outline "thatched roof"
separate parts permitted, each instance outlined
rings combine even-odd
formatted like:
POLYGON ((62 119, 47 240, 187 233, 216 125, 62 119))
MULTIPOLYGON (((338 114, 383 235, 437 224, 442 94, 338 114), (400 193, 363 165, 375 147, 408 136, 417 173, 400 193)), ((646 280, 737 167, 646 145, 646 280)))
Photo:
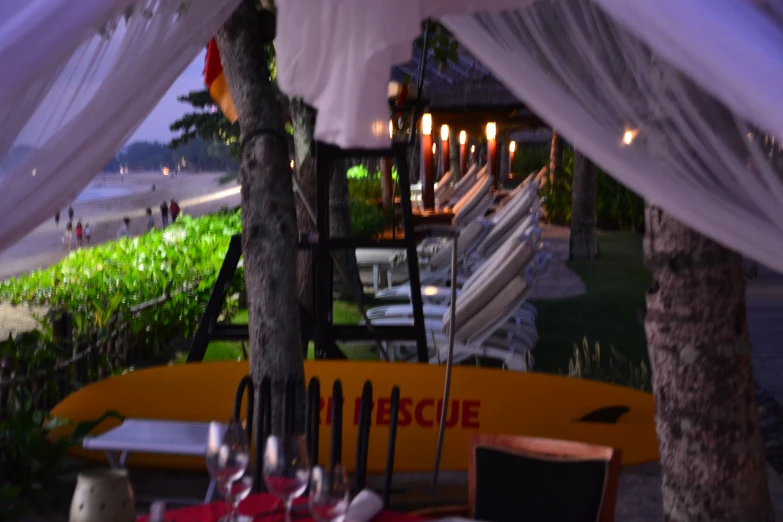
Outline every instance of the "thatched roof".
MULTIPOLYGON (((466 50, 460 45, 457 62, 442 64, 435 60, 433 51, 429 50, 425 70, 423 96, 429 103, 428 107, 435 120, 462 125, 479 125, 487 121, 492 121, 521 128, 533 128, 545 125, 514 96, 504 84, 466 50)), ((421 52, 415 45, 409 62, 393 67, 391 77, 392 81, 417 83, 421 52)))

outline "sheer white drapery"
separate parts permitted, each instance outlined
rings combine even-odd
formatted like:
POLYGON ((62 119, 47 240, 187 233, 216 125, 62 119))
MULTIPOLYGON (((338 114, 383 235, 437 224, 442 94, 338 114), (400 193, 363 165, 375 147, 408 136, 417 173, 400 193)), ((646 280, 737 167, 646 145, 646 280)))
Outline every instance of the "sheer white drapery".
MULTIPOLYGON (((714 84, 706 90, 614 20, 595 2, 561 0, 537 3, 523 10, 444 18, 444 23, 536 113, 553 125, 577 147, 622 182, 701 233, 781 271, 783 268, 783 184, 777 156, 779 148, 746 120, 762 109, 753 98, 742 98, 735 111, 720 101, 737 98, 736 83, 714 84), (630 144, 624 140, 627 131, 630 144)), ((764 119, 753 119, 760 126, 774 123, 769 111, 764 119)), ((762 80, 766 71, 756 71, 762 80)))
POLYGON ((278 0, 277 5, 277 37, 275 41, 278 86, 289 95, 301 97, 320 111, 315 128, 315 138, 344 148, 353 147, 377 148, 389 146, 388 123, 389 117, 387 93, 391 65, 410 60, 411 43, 420 33, 422 20, 480 9, 498 10, 531 4, 533 0, 405 0, 394 1, 362 0, 334 0, 315 3, 311 0, 278 0))
POLYGON ((571 142, 625 184, 702 233, 779 270, 783 270, 783 189, 777 157, 778 146, 764 135, 782 134, 783 124, 783 32, 777 18, 779 0, 753 3, 747 0, 725 0, 718 6, 705 0, 666 0, 654 3, 632 0, 558 0, 514 2, 516 9, 502 12, 490 1, 467 1, 427 10, 424 2, 411 0, 407 17, 380 2, 333 1, 323 10, 351 9, 351 19, 331 21, 332 14, 304 13, 303 0, 280 0, 277 50, 280 85, 289 94, 300 95, 319 110, 316 138, 343 146, 378 146, 388 143, 377 122, 388 117, 384 72, 395 62, 407 60, 411 48, 406 43, 419 34, 419 20, 410 13, 440 15, 447 28, 533 110, 559 130, 571 142), (318 68, 306 68, 308 52, 316 52, 318 68), (321 25, 320 32, 311 34, 309 28, 321 25), (622 139, 630 131, 630 144, 622 139))
POLYGON ((71 202, 122 146, 188 64, 194 59, 237 5, 239 0, 95 0, 4 0, 0 22, 0 60, 3 68, 0 89, 0 250, 7 247, 71 202))

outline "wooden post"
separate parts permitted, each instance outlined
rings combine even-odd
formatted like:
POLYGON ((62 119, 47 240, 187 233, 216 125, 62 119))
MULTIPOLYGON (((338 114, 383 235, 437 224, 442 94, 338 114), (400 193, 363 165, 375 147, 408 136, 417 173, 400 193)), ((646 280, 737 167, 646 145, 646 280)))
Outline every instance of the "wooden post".
POLYGON ((424 114, 422 118, 421 152, 422 166, 421 173, 422 195, 422 205, 425 210, 431 210, 435 208, 434 199, 434 183, 433 160, 433 154, 432 149, 433 145, 432 126, 432 119, 431 114, 424 114))
POLYGON ((442 164, 443 168, 442 171, 442 175, 444 175, 450 171, 450 156, 449 129, 449 125, 441 125, 441 150, 442 164))
POLYGON ((459 168, 459 177, 462 178, 467 171, 468 166, 467 147, 467 136, 466 131, 462 130, 459 135, 459 159, 460 163, 459 168))
POLYGON ((498 188, 500 184, 499 174, 500 175, 498 151, 497 148, 497 128, 495 123, 492 122, 488 123, 486 128, 487 142, 487 171, 494 177, 494 188, 498 188))
POLYGON ((516 150, 516 142, 512 140, 509 144, 508 148, 509 154, 509 173, 513 175, 514 169, 514 158, 516 150))

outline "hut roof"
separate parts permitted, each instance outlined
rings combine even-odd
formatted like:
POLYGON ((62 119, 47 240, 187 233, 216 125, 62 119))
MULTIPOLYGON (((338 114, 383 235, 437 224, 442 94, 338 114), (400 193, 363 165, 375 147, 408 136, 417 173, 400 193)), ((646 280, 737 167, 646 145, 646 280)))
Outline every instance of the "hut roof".
MULTIPOLYGON (((434 51, 429 49, 424 77, 424 89, 423 96, 428 102, 429 111, 433 113, 433 119, 461 125, 483 125, 483 122, 494 120, 501 124, 507 124, 522 128, 532 128, 545 126, 504 84, 464 48, 460 46, 456 62, 440 63, 434 58, 434 51)), ((421 49, 414 45, 412 58, 409 62, 392 67, 391 81, 417 83, 421 56, 421 49)))

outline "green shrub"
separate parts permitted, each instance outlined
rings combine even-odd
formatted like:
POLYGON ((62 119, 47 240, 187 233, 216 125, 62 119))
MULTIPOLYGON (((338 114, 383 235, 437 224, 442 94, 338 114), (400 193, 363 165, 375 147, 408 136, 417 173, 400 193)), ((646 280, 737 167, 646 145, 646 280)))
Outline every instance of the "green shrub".
POLYGON ((25 513, 36 510, 42 511, 52 507, 52 504, 62 504, 63 498, 67 493, 58 487, 57 478, 63 457, 69 444, 68 440, 61 440, 53 443, 47 440, 49 428, 45 427, 46 415, 34 407, 32 398, 18 391, 15 393, 10 414, 0 424, 0 520, 12 521, 20 519, 25 513))
MULTIPOLYGON (((596 215, 598 227, 605 230, 631 230, 640 232, 644 230, 644 203, 642 198, 615 180, 601 169, 597 167, 596 189, 596 215)), ((542 188, 542 195, 547 197, 545 208, 549 222, 560 225, 569 225, 571 217, 572 189, 574 158, 573 149, 565 147, 563 153, 563 164, 562 173, 555 178, 554 186, 547 184, 542 188)), ((531 172, 537 171, 543 166, 549 164, 549 149, 541 147, 524 148, 515 158, 515 172, 520 175, 517 179, 522 179, 531 172)))
POLYGON ((350 202, 350 208, 352 228, 353 235, 365 238, 375 238, 385 230, 386 222, 382 212, 374 202, 352 199, 350 202))
POLYGON ((628 360, 610 345, 609 357, 602 357, 600 345, 597 341, 592 350, 586 337, 583 340, 581 348, 574 344, 574 355, 569 361, 568 377, 591 379, 609 383, 621 385, 645 391, 651 391, 650 373, 646 364, 642 360, 638 366, 628 360))
MULTIPOLYGON (((215 281, 232 235, 241 231, 241 221, 239 211, 227 211, 194 219, 186 215, 164 230, 150 232, 138 237, 114 241, 88 249, 77 250, 56 265, 0 283, 0 301, 45 305, 72 314, 78 334, 104 329, 113 315, 118 314, 139 337, 139 342, 152 351, 177 336, 187 336, 194 331, 215 281), (138 314, 131 313, 131 307, 168 295, 163 302, 138 314)), ((243 291, 243 271, 238 269, 230 294, 243 291)))

